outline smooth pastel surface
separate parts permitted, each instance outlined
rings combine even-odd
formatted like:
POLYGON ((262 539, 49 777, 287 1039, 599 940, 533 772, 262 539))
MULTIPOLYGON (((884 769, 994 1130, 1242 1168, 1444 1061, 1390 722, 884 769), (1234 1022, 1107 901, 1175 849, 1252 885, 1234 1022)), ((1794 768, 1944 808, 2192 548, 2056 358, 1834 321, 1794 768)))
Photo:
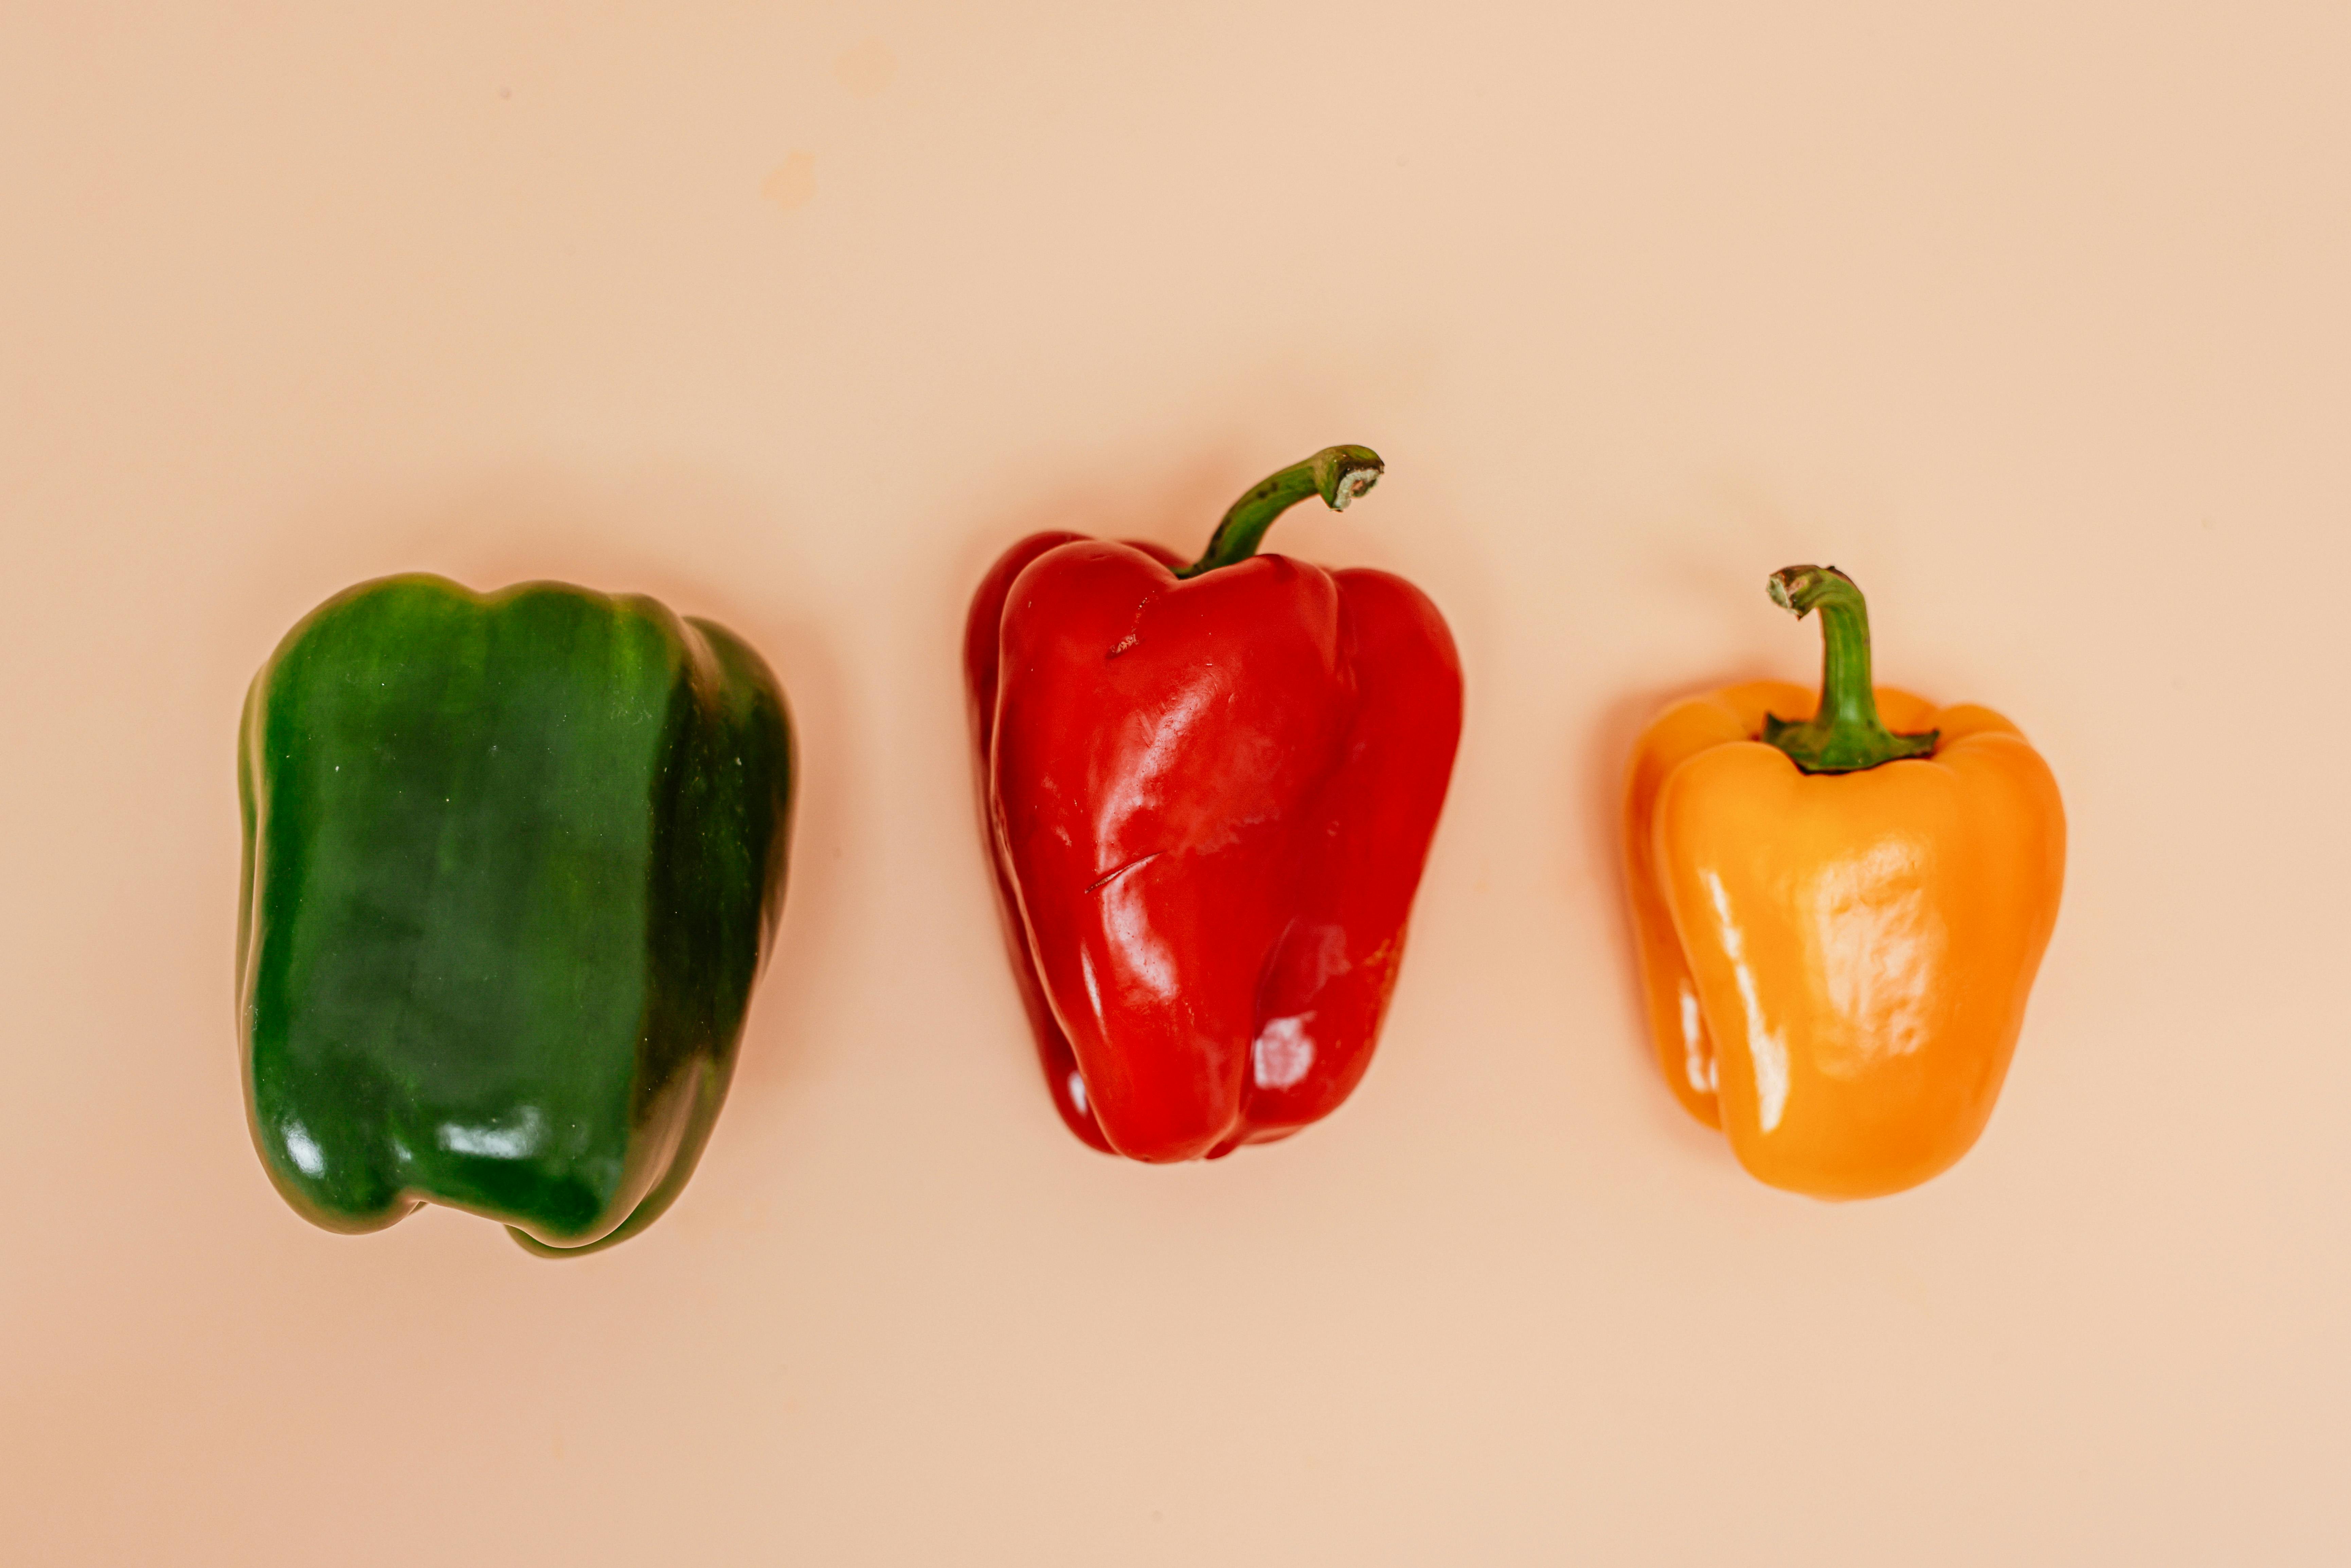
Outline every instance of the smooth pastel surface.
POLYGON ((8 1230, 0 1288, 0 1559, 42 1564, 773 1563, 2336 1563, 2351 1556, 2339 1478, 2350 1436, 2351 1164, 2343 969, 2351 943, 2351 747, 2335 717, 2351 654, 2351 17, 2325 5, 1210 4, 1165 18, 1104 5, 147 6, 28 0, 0 11, 0 790, 8 1230), (485 589, 540 576, 646 593, 741 633, 790 692, 806 768, 789 898, 719 1129, 683 1200, 643 1235, 595 1258, 541 1263, 479 1219, 431 1207, 373 1237, 323 1236, 274 1196, 244 1126, 234 1025, 236 718, 249 677, 292 622, 344 584, 410 569, 485 589), (1069 1136, 1041 1092, 976 831, 957 642, 974 584, 1014 539, 1051 528, 1199 549, 1202 525, 1272 467, 1340 438, 1377 448, 1389 472, 1355 507, 1285 517, 1274 549, 1407 576, 1447 614, 1468 676, 1463 745, 1373 1072, 1311 1133, 1216 1163, 1160 1169, 1101 1157, 1069 1136), (1767 602, 1766 572, 1834 562, 1867 586, 1880 681, 2008 714, 2053 765, 2073 827, 2065 901, 1997 1114, 1966 1161, 1908 1195, 1830 1207, 1763 1188, 1672 1101, 1647 1044, 1617 867, 1619 789, 1632 737, 1671 699, 1745 678, 1813 679, 1819 636, 1767 602))

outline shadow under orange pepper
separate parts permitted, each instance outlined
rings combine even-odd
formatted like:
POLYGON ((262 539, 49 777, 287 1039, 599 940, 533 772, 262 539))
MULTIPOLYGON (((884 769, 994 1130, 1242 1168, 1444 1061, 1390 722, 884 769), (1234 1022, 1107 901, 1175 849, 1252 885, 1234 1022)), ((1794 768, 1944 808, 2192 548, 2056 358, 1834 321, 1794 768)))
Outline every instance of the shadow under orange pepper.
POLYGON ((1963 1156, 1989 1120, 2021 1030, 2027 997, 2056 918, 2064 872, 2066 827, 2050 768, 2006 718, 1980 706, 1938 708, 1908 692, 1872 686, 1866 607, 1860 591, 1836 569, 1801 566, 1773 574, 1772 598, 1799 616, 1820 610, 1825 643, 1821 698, 1790 682, 1751 682, 1672 705, 1649 725, 1633 750, 1625 798, 1625 856, 1648 1019, 1661 1065, 1679 1102, 1700 1122, 1723 1128, 1740 1164, 1765 1184, 1823 1198, 1871 1197, 1920 1185, 1963 1156))

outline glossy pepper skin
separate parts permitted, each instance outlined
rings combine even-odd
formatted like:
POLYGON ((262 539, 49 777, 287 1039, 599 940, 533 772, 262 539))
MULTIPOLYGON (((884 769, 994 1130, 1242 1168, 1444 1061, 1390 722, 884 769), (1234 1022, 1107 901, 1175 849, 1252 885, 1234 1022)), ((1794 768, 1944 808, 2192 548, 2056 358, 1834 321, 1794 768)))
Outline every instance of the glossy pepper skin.
POLYGON ((2031 987, 2055 921, 2064 877, 2065 826, 2058 789, 2047 765, 2000 714, 1971 705, 1939 709, 1911 694, 1871 685, 1865 607, 1857 588, 1833 568, 1796 567, 1774 575, 1773 597, 1798 613, 1823 611, 1825 701, 1790 683, 1753 682, 1676 704, 1655 719, 1634 749, 1624 802, 1626 872, 1649 1022, 1661 1066, 1678 1100, 1698 1120, 1723 1128, 1740 1164, 1768 1185, 1827 1199, 1896 1192, 1930 1179, 1967 1153, 1990 1118, 2018 1038, 2031 987))
POLYGON ((794 768, 793 743, 780 689, 758 654, 719 626, 678 618, 653 601, 537 582, 483 596, 435 577, 405 576, 360 584, 323 604, 290 632, 251 685, 238 746, 246 852, 239 943, 239 1010, 249 1123, 265 1168, 294 1208, 324 1228, 351 1233, 388 1227, 427 1199, 503 1220, 528 1249, 554 1254, 609 1245, 651 1223, 682 1191, 710 1133, 727 1086, 750 993, 780 911, 794 768))
POLYGON ((1442 617, 1417 589, 1384 571, 1338 570, 1253 551, 1275 515, 1311 494, 1340 508, 1378 477, 1376 456, 1344 446, 1275 475, 1238 503, 1194 566, 1156 547, 1040 533, 1014 545, 980 584, 967 623, 965 663, 987 833, 1012 956, 1053 1100, 1073 1134, 1095 1148, 1153 1163, 1221 1156, 1241 1145, 1281 1138, 1335 1110, 1366 1070, 1402 955, 1406 920, 1449 778, 1462 714, 1459 662, 1442 617))

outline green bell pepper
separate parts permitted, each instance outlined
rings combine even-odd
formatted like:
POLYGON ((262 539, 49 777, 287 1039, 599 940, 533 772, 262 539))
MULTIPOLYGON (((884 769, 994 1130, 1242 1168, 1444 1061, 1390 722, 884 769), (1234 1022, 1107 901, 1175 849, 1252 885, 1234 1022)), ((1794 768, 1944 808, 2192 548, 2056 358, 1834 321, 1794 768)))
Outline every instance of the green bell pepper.
POLYGON ((760 656, 720 626, 676 617, 656 601, 537 582, 483 596, 433 576, 364 582, 327 601, 291 631, 252 684, 238 746, 245 851, 239 940, 239 1008, 248 1118, 264 1166, 293 1207, 326 1228, 354 1233, 389 1227, 425 1199, 498 1218, 531 1250, 569 1253, 621 1240, 661 1215, 688 1180, 726 1094, 751 990, 780 912, 795 762, 784 697, 760 656))

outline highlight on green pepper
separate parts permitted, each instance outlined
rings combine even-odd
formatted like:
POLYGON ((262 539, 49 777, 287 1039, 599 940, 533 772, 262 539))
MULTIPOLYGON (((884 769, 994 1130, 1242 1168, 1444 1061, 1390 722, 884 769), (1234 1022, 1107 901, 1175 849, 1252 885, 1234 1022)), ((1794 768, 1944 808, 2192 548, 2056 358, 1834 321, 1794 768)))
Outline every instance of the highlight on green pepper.
POLYGON ((761 657, 721 626, 676 616, 655 601, 541 581, 481 595, 437 577, 411 575, 362 583, 329 600, 292 629, 253 681, 237 757, 245 848, 238 949, 238 1008, 248 1121, 264 1166, 287 1201, 314 1223, 342 1233, 381 1229, 428 1200, 496 1218, 530 1250, 555 1255, 610 1245, 643 1228, 676 1200, 707 1141, 729 1082, 753 986, 771 944, 783 891, 796 758, 784 695, 761 657))

